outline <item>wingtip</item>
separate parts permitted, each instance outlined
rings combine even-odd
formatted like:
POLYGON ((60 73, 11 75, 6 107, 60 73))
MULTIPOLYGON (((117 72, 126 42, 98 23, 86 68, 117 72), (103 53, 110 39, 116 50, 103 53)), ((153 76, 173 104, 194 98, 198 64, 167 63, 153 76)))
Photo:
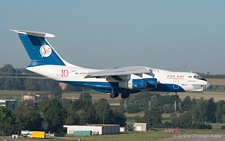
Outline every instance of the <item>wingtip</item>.
POLYGON ((10 29, 9 30, 9 31, 16 32, 18 32, 18 30, 10 29))

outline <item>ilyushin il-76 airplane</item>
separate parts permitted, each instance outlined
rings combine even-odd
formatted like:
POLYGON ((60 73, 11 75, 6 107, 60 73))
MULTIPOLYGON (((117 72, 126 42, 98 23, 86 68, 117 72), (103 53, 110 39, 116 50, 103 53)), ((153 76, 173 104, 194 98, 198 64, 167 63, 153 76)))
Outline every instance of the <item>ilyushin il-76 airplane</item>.
POLYGON ((55 35, 47 33, 41 32, 18 30, 11 30, 17 33, 25 48, 31 60, 31 62, 27 68, 28 70, 46 77, 52 79, 69 84, 76 86, 87 87, 95 90, 100 92, 109 93, 111 98, 117 98, 121 93, 121 98, 127 98, 131 94, 132 94, 144 91, 173 92, 177 95, 178 92, 202 92, 208 88, 211 84, 205 79, 195 73, 189 72, 175 72, 159 69, 142 66, 134 66, 124 67, 112 69, 105 69, 101 70, 97 69, 91 69, 78 66, 69 63, 62 58, 50 44, 46 39, 55 37, 55 35))

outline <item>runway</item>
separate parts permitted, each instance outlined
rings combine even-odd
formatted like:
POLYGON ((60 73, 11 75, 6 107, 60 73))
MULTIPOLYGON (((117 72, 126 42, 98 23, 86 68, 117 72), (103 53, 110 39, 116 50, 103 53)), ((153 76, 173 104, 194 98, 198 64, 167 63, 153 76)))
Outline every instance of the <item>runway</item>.
POLYGON ((213 140, 220 141, 225 141, 225 134, 173 134, 175 135, 171 138, 163 140, 164 141, 215 141, 213 140))

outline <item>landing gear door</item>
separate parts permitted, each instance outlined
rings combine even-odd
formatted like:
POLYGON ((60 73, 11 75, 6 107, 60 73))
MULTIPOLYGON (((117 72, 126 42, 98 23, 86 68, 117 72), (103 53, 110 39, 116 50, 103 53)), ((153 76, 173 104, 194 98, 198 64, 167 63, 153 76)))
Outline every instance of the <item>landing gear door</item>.
POLYGON ((179 80, 178 79, 174 79, 173 82, 173 89, 179 89, 179 80))

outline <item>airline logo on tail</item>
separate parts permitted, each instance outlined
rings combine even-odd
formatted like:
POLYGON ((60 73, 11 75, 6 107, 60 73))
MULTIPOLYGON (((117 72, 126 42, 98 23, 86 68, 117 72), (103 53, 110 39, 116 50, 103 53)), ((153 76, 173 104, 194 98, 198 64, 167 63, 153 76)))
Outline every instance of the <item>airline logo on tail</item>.
POLYGON ((49 57, 51 55, 52 51, 51 47, 45 44, 41 46, 40 49, 40 53, 43 59, 44 56, 45 57, 49 57))

